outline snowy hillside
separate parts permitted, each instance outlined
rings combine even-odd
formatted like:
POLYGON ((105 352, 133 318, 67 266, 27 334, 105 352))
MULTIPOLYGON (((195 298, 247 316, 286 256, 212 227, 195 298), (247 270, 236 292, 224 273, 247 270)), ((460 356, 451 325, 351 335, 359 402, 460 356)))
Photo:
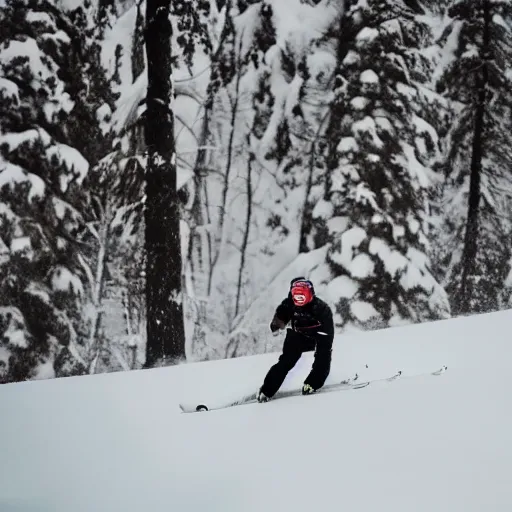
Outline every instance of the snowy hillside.
MULTIPOLYGON (((336 340, 333 368, 329 381, 359 372, 363 379, 389 376, 401 368, 404 377, 448 365, 448 371, 437 377, 411 377, 358 390, 303 397, 191 415, 180 414, 177 403, 183 399, 227 399, 257 387, 276 354, 178 366, 173 368, 8 385, 0 387, 0 410, 9 412, 0 423, 0 511, 5 512, 139 512, 143 510, 193 512, 211 510, 227 512, 307 512, 313 510, 348 510, 362 512, 454 512, 509 511, 512 507, 512 446, 509 441, 512 419, 508 405, 512 390, 510 332, 512 311, 341 337, 336 340)), ((284 386, 290 388, 299 385, 309 369, 310 358, 302 359, 284 386)))

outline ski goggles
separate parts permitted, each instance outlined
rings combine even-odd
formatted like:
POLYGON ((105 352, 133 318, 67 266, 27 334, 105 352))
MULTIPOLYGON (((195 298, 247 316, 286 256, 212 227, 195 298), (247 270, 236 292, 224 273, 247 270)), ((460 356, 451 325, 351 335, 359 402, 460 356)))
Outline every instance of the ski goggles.
POLYGON ((291 294, 294 304, 298 306, 302 306, 309 303, 313 298, 313 287, 311 283, 307 281, 299 281, 295 282, 291 288, 291 294))

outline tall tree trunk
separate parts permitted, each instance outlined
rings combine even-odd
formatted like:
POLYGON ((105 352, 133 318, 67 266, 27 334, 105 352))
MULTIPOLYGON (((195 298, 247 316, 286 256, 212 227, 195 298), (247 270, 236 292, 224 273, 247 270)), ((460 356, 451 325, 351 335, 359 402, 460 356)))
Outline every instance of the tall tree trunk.
POLYGON ((228 206, 227 203, 233 159, 235 136, 235 127, 240 101, 240 93, 242 74, 242 47, 243 37, 240 41, 237 54, 236 65, 237 70, 236 74, 234 96, 232 100, 228 88, 227 93, 230 105, 230 132, 227 145, 227 158, 226 167, 223 180, 222 195, 217 232, 215 239, 215 254, 212 259, 209 271, 208 282, 208 289, 207 293, 210 297, 213 280, 213 274, 223 248, 223 242, 226 235, 224 227, 226 219, 228 206))
POLYGON ((106 265, 108 258, 108 244, 111 233, 112 213, 112 209, 109 198, 107 197, 104 204, 100 206, 101 215, 98 233, 98 252, 96 266, 96 271, 93 284, 92 295, 92 300, 94 311, 89 334, 88 346, 90 354, 95 354, 89 368, 89 373, 94 375, 99 355, 102 349, 100 342, 99 336, 103 315, 103 303, 105 283, 105 277, 106 265))
POLYGON ((246 220, 244 233, 241 250, 241 258, 238 276, 237 291, 235 309, 235 317, 239 315, 241 295, 243 274, 245 266, 246 256, 249 238, 250 229, 252 217, 252 207, 253 199, 252 194, 252 165, 255 158, 253 153, 250 151, 247 167, 247 177, 246 181, 247 199, 246 220))
POLYGON ((138 0, 136 7, 137 11, 135 23, 135 27, 132 40, 131 58, 132 76, 132 82, 133 84, 144 71, 145 64, 144 59, 144 29, 143 31, 144 19, 142 13, 142 0, 138 0))
POLYGON ((233 100, 231 102, 230 130, 227 147, 227 156, 226 169, 224 174, 219 219, 217 234, 215 237, 216 251, 213 257, 211 266, 209 270, 207 295, 211 295, 211 291, 214 271, 222 250, 222 245, 225 234, 224 229, 225 220, 227 215, 227 198, 229 190, 230 180, 232 167, 236 117, 238 113, 239 96, 241 72, 237 73, 235 92, 233 100))
MULTIPOLYGON (((208 155, 207 145, 210 129, 211 104, 208 102, 204 109, 204 115, 198 143, 199 147, 194 167, 194 195, 191 210, 191 221, 189 243, 187 254, 192 273, 192 281, 195 286, 197 277, 194 274, 194 249, 197 256, 197 274, 205 275, 205 264, 210 262, 210 255, 207 255, 207 262, 204 261, 202 237, 205 236, 203 233, 198 233, 198 228, 204 226, 204 204, 202 194, 203 188, 203 184, 206 174, 206 166, 208 155)), ((206 294, 206 286, 198 292, 202 295, 206 294)), ((208 231, 206 236, 210 236, 208 231)))
POLYGON ((474 138, 473 136, 471 162, 467 220, 462 257, 462 271, 460 289, 458 296, 458 301, 457 313, 471 313, 472 281, 476 273, 476 261, 478 249, 479 205, 481 197, 481 183, 482 161, 484 154, 484 118, 486 106, 486 90, 488 83, 488 67, 485 58, 489 51, 490 39, 491 8, 488 0, 484 0, 483 5, 484 24, 483 31, 483 40, 481 49, 482 63, 477 72, 477 98, 475 109, 474 138))
POLYGON ((145 138, 148 150, 148 159, 146 175, 145 230, 145 245, 147 257, 146 282, 147 326, 146 368, 170 363, 185 356, 185 339, 181 283, 182 263, 180 237, 180 213, 176 185, 176 158, 174 142, 174 119, 170 104, 172 93, 172 71, 170 5, 168 0, 146 0, 146 48, 148 64, 148 84, 145 138))
POLYGON ((313 177, 318 156, 316 151, 318 142, 321 138, 324 124, 329 118, 330 113, 330 109, 327 109, 327 111, 320 122, 310 146, 310 155, 308 165, 308 173, 305 192, 305 197, 302 210, 302 216, 299 241, 299 253, 309 252, 308 241, 308 237, 311 232, 314 222, 312 215, 312 209, 309 203, 309 196, 313 186, 313 177))

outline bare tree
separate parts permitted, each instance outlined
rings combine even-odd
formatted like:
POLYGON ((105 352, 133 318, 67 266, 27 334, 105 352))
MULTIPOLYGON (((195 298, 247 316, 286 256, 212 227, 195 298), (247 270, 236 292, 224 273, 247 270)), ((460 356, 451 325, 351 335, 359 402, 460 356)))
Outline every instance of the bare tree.
POLYGON ((245 265, 250 230, 252 218, 253 199, 252 176, 252 166, 255 159, 254 154, 250 152, 247 165, 246 190, 247 199, 246 208, 246 216, 241 251, 240 264, 238 276, 235 310, 235 318, 239 313, 243 274, 245 265))
POLYGON ((114 202, 107 192, 102 198, 98 196, 93 197, 94 208, 96 212, 97 221, 88 222, 87 227, 89 232, 93 239, 96 250, 93 258, 88 262, 84 256, 79 257, 87 279, 92 309, 87 342, 87 358, 89 362, 88 373, 95 374, 99 357, 102 350, 100 339, 100 331, 103 315, 103 302, 105 289, 106 265, 109 255, 109 245, 112 229, 114 202))
POLYGON ((299 243, 299 253, 308 252, 309 250, 307 239, 309 234, 311 231, 314 220, 312 214, 312 205, 309 204, 310 194, 314 184, 314 175, 317 164, 318 165, 317 161, 321 152, 318 150, 319 142, 323 134, 324 123, 329 119, 329 110, 326 111, 319 124, 312 140, 306 141, 310 143, 309 151, 309 155, 307 175, 307 179, 304 198, 304 203, 303 207, 299 243))
POLYGON ((229 124, 230 128, 227 146, 227 158, 223 178, 221 197, 221 202, 219 212, 219 219, 215 238, 214 236, 215 248, 215 253, 212 258, 209 270, 208 283, 208 295, 210 295, 211 291, 214 270, 220 256, 225 235, 224 227, 227 213, 227 201, 234 155, 235 149, 234 145, 235 139, 237 115, 239 114, 241 99, 241 82, 243 74, 242 69, 242 47, 243 37, 240 37, 236 57, 234 64, 236 70, 234 88, 232 93, 226 88, 230 108, 229 113, 229 124))

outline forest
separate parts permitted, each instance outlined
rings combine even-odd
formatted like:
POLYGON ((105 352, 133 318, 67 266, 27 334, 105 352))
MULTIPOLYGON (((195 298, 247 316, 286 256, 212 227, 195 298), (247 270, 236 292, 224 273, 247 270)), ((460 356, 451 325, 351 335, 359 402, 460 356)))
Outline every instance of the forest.
POLYGON ((270 336, 269 323, 293 276, 307 275, 314 283, 317 294, 332 306, 337 334, 386 328, 512 308, 512 66, 512 4, 507 0, 0 0, 0 35, 0 383, 134 370, 277 351, 282 340, 270 336))

